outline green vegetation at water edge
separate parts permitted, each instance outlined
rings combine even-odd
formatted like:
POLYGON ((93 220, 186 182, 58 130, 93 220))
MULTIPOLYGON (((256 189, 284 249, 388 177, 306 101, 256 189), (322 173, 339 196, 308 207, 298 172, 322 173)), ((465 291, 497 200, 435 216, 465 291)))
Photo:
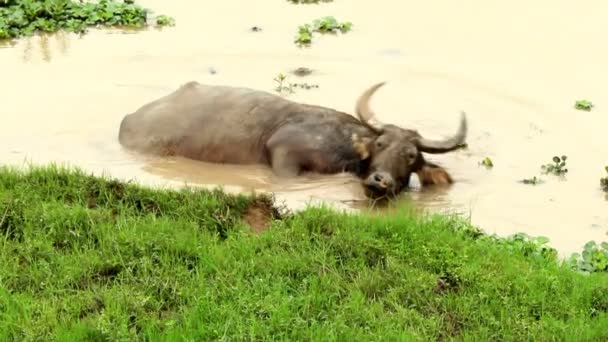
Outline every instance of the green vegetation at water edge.
MULTIPOLYGON (((62 29, 67 31, 80 33, 85 32, 87 27, 100 25, 105 26, 139 28, 149 25, 148 18, 150 10, 135 4, 133 0, 100 0, 96 2, 67 0, 0 0, 0 39, 8 39, 31 35, 38 32, 55 32, 62 29)), ((156 19, 156 24, 160 26, 174 25, 173 18, 160 14, 156 19)))
POLYGON ((543 239, 530 239, 520 234, 504 240, 488 236, 459 219, 434 215, 417 215, 405 210, 393 216, 347 215, 321 208, 310 208, 302 213, 283 215, 273 209, 267 197, 231 196, 217 190, 155 190, 106 178, 97 178, 78 170, 48 166, 22 170, 0 168, 0 340, 211 340, 224 339, 407 340, 569 340, 584 341, 608 339, 608 276, 596 267, 585 274, 574 270, 575 262, 561 263, 543 239), (247 222, 259 222, 267 213, 273 217, 271 228, 259 234, 253 233, 241 218, 257 211, 247 222))

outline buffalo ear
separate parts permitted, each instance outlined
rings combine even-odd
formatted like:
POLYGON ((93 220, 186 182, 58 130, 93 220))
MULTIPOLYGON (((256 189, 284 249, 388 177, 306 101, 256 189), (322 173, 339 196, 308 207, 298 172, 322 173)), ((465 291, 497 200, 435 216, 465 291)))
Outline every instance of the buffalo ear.
POLYGON ((443 168, 437 165, 431 164, 425 164, 416 172, 420 181, 421 185, 445 185, 453 183, 453 181, 449 173, 443 168))
POLYGON ((370 146, 373 141, 372 138, 366 137, 361 137, 356 134, 352 134, 352 141, 353 147, 355 151, 360 158, 361 160, 365 160, 369 158, 371 155, 370 150, 370 146))

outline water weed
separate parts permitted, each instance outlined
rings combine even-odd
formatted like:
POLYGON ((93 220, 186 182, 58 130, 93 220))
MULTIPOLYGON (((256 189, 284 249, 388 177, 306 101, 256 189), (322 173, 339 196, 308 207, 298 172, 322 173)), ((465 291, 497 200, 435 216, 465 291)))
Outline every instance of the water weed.
MULTIPOLYGON (((41 1, 29 0, 0 0, 0 39, 9 39, 32 35, 38 32, 44 32, 51 33, 60 30, 65 30, 69 32, 84 33, 88 27, 98 26, 140 28, 149 25, 148 17, 151 11, 136 4, 131 0, 120 1, 116 0, 101 0, 97 2, 65 0, 45 0, 41 1)), ((156 19, 157 26, 174 25, 174 19, 164 15, 158 15, 156 19)))
POLYGON ((532 176, 534 177, 526 178, 522 179, 520 182, 524 184, 533 185, 537 185, 543 183, 544 181, 540 178, 536 176, 532 176))
POLYGON ((493 168, 494 165, 492 159, 489 158, 489 157, 485 157, 481 162, 478 163, 481 165, 489 169, 489 168, 493 168))
POLYGON ((591 101, 587 100, 579 100, 575 102, 575 109, 580 110, 587 111, 591 111, 591 110, 594 106, 594 105, 591 101))
POLYGON ((600 180, 600 185, 603 191, 604 191, 608 192, 608 166, 607 164, 604 168, 605 172, 605 177, 601 177, 600 180))
POLYGON ((545 174, 562 175, 568 172, 568 168, 567 170, 566 165, 567 156, 564 155, 560 157, 559 156, 555 156, 551 159, 553 163, 549 163, 542 165, 541 166, 541 171, 545 174))
POLYGON ((345 33, 349 32, 352 28, 352 22, 339 22, 332 16, 327 16, 322 18, 314 20, 312 24, 305 24, 299 26, 294 42, 299 46, 308 46, 312 43, 313 33, 330 34, 337 34, 338 32, 345 33))
POLYGON ((108 178, 95 177, 77 169, 48 166, 22 170, 0 168, 0 333, 2 340, 134 340, 301 339, 476 340, 605 340, 608 336, 607 276, 594 249, 589 255, 595 266, 585 276, 568 263, 561 263, 543 238, 534 239, 522 234, 505 239, 487 235, 460 218, 436 215, 416 215, 406 209, 391 216, 340 213, 323 207, 311 207, 300 213, 283 213, 265 196, 228 195, 219 190, 172 190, 152 189, 108 178), (247 213, 262 207, 267 218, 265 231, 251 231, 247 213))

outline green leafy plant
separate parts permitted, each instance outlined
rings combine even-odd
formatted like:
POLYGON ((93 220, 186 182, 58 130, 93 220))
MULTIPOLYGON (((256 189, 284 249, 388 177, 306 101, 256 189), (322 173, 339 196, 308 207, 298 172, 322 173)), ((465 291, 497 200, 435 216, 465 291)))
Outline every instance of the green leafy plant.
POLYGON ((562 175, 568 172, 568 168, 567 170, 566 165, 567 156, 563 155, 560 157, 555 155, 552 159, 553 163, 549 163, 542 165, 541 164, 541 169, 544 174, 548 174, 550 173, 556 175, 562 175))
POLYGON ((352 22, 344 22, 340 23, 332 16, 327 16, 322 18, 314 20, 313 23, 313 31, 323 33, 336 33, 338 32, 345 33, 351 30, 352 26, 352 22))
POLYGON ((312 41, 313 33, 315 32, 323 34, 337 34, 338 32, 345 33, 351 31, 353 23, 349 22, 340 22, 332 16, 328 16, 314 20, 312 24, 299 25, 295 39, 295 43, 300 46, 308 46, 312 41))
POLYGON ((579 100, 575 102, 575 108, 579 110, 590 111, 594 106, 594 105, 591 101, 583 99, 584 100, 579 100))
POLYGON ((295 43, 300 46, 309 45, 312 41, 312 36, 313 34, 311 26, 309 24, 305 24, 298 27, 298 31, 295 39, 295 43))
MULTIPOLYGON (((96 2, 65 0, 0 0, 0 39, 9 39, 32 35, 38 32, 45 32, 50 33, 62 30, 78 33, 84 33, 88 27, 103 26, 137 28, 148 26, 148 17, 152 11, 137 4, 132 0, 119 1, 115 0, 100 0, 96 2)), ((161 14, 156 20, 157 26, 173 25, 174 19, 161 14)))
POLYGON ((599 245, 594 241, 590 241, 585 244, 582 254, 576 253, 572 254, 568 261, 569 265, 574 269, 587 273, 602 272, 608 272, 608 242, 603 242, 599 245))
POLYGON ((493 161, 488 157, 487 157, 483 159, 479 164, 486 167, 487 168, 491 168, 495 165, 493 165, 493 161))
POLYGON ((540 256, 548 259, 549 260, 554 260, 557 256, 557 251, 555 248, 548 246, 549 240, 547 237, 541 236, 533 237, 525 233, 517 233, 500 240, 495 240, 500 244, 509 250, 516 253, 520 253, 527 256, 540 256))
POLYGON ((608 165, 604 168, 607 176, 600 178, 600 184, 603 190, 604 191, 608 192, 608 165))

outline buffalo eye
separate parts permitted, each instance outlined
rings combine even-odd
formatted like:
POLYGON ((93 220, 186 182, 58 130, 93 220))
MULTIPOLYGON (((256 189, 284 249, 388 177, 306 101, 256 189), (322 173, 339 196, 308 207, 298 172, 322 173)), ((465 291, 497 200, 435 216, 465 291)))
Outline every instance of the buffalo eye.
POLYGON ((417 155, 415 152, 411 151, 407 152, 403 152, 401 153, 402 157, 406 159, 409 164, 413 164, 416 160, 417 159, 417 155))
POLYGON ((377 140, 375 143, 376 147, 377 148, 379 149, 383 147, 384 145, 382 142, 377 140))

